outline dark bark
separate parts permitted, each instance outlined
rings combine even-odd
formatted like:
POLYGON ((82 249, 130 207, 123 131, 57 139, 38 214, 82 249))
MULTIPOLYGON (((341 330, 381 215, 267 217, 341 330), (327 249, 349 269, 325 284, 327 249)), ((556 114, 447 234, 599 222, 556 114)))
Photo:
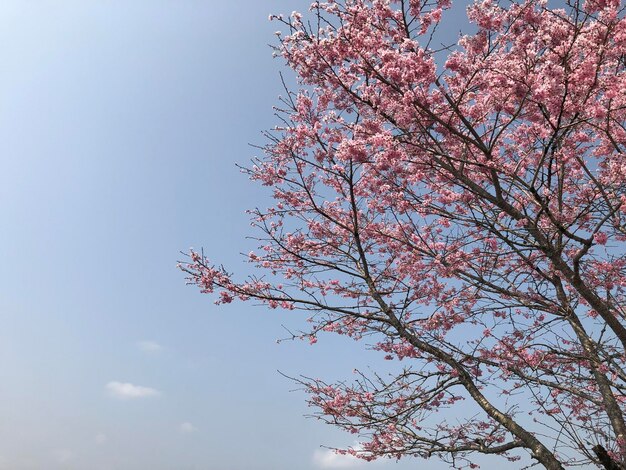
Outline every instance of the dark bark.
POLYGON ((602 445, 598 444, 593 447, 592 450, 596 455, 600 464, 607 470, 626 470, 626 467, 622 464, 616 461, 609 455, 607 451, 602 445))

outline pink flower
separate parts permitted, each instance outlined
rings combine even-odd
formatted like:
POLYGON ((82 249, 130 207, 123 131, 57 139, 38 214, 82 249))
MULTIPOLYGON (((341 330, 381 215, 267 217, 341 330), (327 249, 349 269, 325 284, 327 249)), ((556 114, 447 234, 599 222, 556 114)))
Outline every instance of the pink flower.
POLYGON ((597 243, 601 245, 605 245, 607 243, 608 239, 608 235, 604 232, 597 232, 593 237, 596 243, 597 243))

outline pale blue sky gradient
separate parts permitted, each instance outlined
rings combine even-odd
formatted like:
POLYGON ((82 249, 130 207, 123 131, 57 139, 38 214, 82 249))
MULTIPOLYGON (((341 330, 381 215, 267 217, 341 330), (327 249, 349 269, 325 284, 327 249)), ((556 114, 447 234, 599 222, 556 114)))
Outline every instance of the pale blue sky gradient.
MULTIPOLYGON (((247 143, 263 144, 262 131, 275 125, 272 107, 281 91, 278 74, 283 62, 272 58, 269 46, 277 25, 267 21, 268 14, 307 9, 309 1, 291 0, 221 2, 208 0, 3 0, 0 5, 0 295, 0 469, 153 470, 282 470, 323 468, 319 445, 353 445, 354 438, 301 415, 308 413, 303 394, 275 371, 334 379, 349 377, 354 368, 380 364, 380 358, 357 343, 324 335, 315 347, 299 342, 274 342, 285 335, 281 325, 297 330, 304 317, 240 304, 216 308, 209 297, 186 285, 176 266, 180 250, 202 247, 229 267, 247 270, 238 253, 247 251, 250 228, 245 208, 268 204, 266 192, 238 172, 234 162, 245 163, 256 153, 247 143), (114 394, 120 387, 139 396, 125 399, 114 394), (125 383, 152 389, 133 389, 125 383)), ((363 464, 365 468, 443 468, 436 461, 363 464)))

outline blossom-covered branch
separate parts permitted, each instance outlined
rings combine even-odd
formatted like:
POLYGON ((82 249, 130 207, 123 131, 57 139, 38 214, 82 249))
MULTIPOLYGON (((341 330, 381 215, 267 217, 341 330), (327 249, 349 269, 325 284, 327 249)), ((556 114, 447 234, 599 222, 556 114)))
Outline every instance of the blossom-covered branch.
POLYGON ((275 207, 251 211, 260 248, 248 256, 259 276, 240 281, 196 251, 180 266, 204 292, 217 294, 217 303, 253 299, 274 307, 308 312, 311 328, 305 335, 313 343, 320 332, 332 332, 367 341, 387 359, 407 363, 401 373, 387 378, 358 375, 355 381, 331 385, 319 380, 299 378, 320 418, 365 438, 362 448, 345 451, 366 459, 440 456, 457 468, 477 466, 474 454, 498 454, 515 461, 526 453, 549 470, 577 464, 594 464, 604 468, 626 468, 626 302, 626 159, 626 20, 619 0, 588 0, 550 9, 544 1, 532 0, 504 4, 483 0, 467 8, 477 32, 461 36, 455 47, 433 48, 434 30, 445 23, 447 0, 331 0, 312 4, 308 20, 298 13, 272 17, 286 28, 276 49, 298 76, 301 90, 287 93, 278 109, 283 124, 269 134, 265 154, 244 171, 274 192, 275 207), (453 410, 460 423, 447 423, 443 409, 453 410))

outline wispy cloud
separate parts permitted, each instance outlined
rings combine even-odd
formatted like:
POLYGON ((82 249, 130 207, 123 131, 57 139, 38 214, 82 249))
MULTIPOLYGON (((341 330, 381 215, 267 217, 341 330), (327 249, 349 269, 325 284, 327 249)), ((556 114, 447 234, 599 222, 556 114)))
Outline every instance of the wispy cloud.
POLYGON ((99 445, 102 445, 106 443, 108 439, 107 435, 103 434, 104 433, 100 433, 96 435, 94 439, 95 443, 99 445))
POLYGON ((129 383, 124 383, 115 381, 111 381, 105 385, 107 390, 114 397, 122 399, 141 398, 154 396, 158 396, 162 393, 153 388, 136 385, 129 383))
POLYGON ((181 433, 185 433, 186 434, 191 433, 197 430, 197 429, 192 423, 188 422, 184 422, 180 424, 179 429, 181 433))
POLYGON ((60 464, 63 464, 69 462, 74 459, 74 452, 68 449, 57 449, 53 451, 53 457, 56 462, 60 464))
POLYGON ((316 449, 313 455, 313 462, 317 467, 325 469, 353 468, 361 465, 365 462, 352 455, 344 455, 336 453, 334 450, 328 449, 316 449))
POLYGON ((143 340, 136 343, 139 349, 143 352, 148 353, 157 353, 161 351, 163 349, 161 345, 155 341, 147 340, 143 340))

